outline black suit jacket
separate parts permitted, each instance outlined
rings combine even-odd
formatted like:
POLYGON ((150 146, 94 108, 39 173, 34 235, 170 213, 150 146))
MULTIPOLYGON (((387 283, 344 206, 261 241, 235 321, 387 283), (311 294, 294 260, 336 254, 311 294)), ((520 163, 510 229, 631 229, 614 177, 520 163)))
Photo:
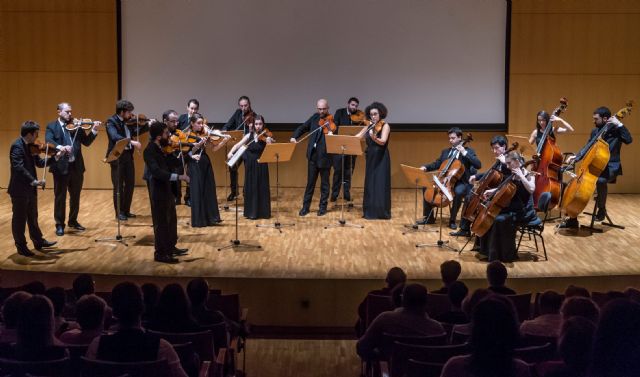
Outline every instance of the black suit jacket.
POLYGON ((334 121, 337 127, 335 134, 339 134, 339 127, 342 125, 350 125, 352 124, 350 115, 347 109, 348 108, 341 108, 337 110, 336 111, 334 115, 334 121))
MULTIPOLYGON (((241 110, 237 109, 227 122, 222 128, 223 131, 243 130, 243 134, 248 134, 249 130, 248 124, 243 124, 244 120, 244 117, 241 110)), ((251 113, 255 117, 256 114, 252 109, 251 113)))
POLYGON ((315 160, 318 168, 329 168, 331 165, 331 157, 326 151, 326 143, 323 131, 324 130, 314 131, 321 127, 319 124, 320 116, 317 112, 304 123, 297 128, 291 137, 297 139, 307 132, 315 132, 310 136, 308 138, 308 146, 306 155, 309 160, 311 159, 314 151, 316 151, 315 160))
MULTIPOLYGON (((607 167, 600 176, 615 179, 618 175, 622 175, 622 168, 620 158, 620 152, 622 144, 630 144, 632 141, 632 137, 629 131, 625 126, 617 127, 613 125, 609 125, 610 129, 603 135, 603 139, 609 144, 610 158, 607 167)), ((597 136, 601 129, 597 127, 593 128, 588 142, 576 156, 577 161, 581 160, 587 152, 591 143, 597 136)))
POLYGON ((178 126, 177 126, 180 130, 184 130, 185 129, 189 126, 190 122, 189 123, 189 118, 188 114, 184 113, 186 114, 181 114, 178 119, 178 126))
MULTIPOLYGON (((117 141, 121 140, 126 138, 126 134, 125 127, 127 127, 124 122, 119 119, 117 115, 114 114, 113 116, 109 118, 106 122, 106 127, 108 138, 108 148, 105 157, 108 156, 111 151, 114 147, 117 141)), ((148 131, 149 127, 147 125, 143 126, 140 126, 138 132, 135 127, 130 127, 130 135, 132 140, 136 138, 137 133, 142 134, 148 131)))
MULTIPOLYGON (((8 192, 11 197, 23 197, 36 196, 37 192, 37 188, 32 186, 32 182, 37 179, 36 166, 41 168, 45 167, 45 160, 39 156, 32 156, 27 145, 21 137, 13 142, 10 148, 10 155, 11 171, 10 180, 8 188, 8 192)), ((52 160, 47 159, 47 165, 52 160)))
MULTIPOLYGON (((76 129, 76 131, 67 131, 74 142, 73 148, 76 168, 81 172, 85 172, 85 167, 82 154, 81 145, 87 146, 91 145, 97 136, 92 131, 87 134, 84 130, 76 129), (74 141, 73 139, 74 133, 78 133, 74 141)), ((47 125, 45 138, 47 142, 53 144, 57 147, 59 145, 66 145, 62 128, 58 120, 56 120, 51 122, 47 125)), ((54 158, 50 168, 51 173, 56 174, 68 174, 69 156, 65 155, 56 162, 54 158)))
POLYGON ((170 179, 172 175, 167 162, 167 157, 162 151, 160 147, 151 141, 144 150, 145 174, 149 184, 151 199, 154 200, 175 200, 171 188, 170 179))
MULTIPOLYGON (((481 163, 473 149, 469 147, 466 147, 467 155, 465 156, 459 155, 459 158, 465 168, 465 170, 460 180, 460 181, 464 183, 468 183, 470 176, 474 174, 476 170, 481 168, 481 163)), ((433 171, 439 169, 442 163, 447 159, 452 148, 443 149, 439 158, 433 162, 428 164, 424 165, 428 171, 433 171)))

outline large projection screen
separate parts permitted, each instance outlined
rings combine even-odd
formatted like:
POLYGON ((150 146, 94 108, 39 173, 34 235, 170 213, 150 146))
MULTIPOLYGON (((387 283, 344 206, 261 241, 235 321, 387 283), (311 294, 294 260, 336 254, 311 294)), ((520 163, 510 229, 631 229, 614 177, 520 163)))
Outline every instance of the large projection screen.
POLYGON ((264 115, 269 123, 301 123, 314 113, 317 98, 328 98, 332 110, 344 106, 349 96, 359 97, 362 108, 374 100, 387 104, 390 123, 413 124, 488 124, 505 126, 505 56, 507 9, 507 0, 134 0, 121 0, 121 96, 133 101, 137 111, 156 116, 170 107, 184 113, 188 98, 199 98, 201 111, 212 123, 225 122, 237 106, 237 98, 241 95, 250 96, 254 110, 264 115))

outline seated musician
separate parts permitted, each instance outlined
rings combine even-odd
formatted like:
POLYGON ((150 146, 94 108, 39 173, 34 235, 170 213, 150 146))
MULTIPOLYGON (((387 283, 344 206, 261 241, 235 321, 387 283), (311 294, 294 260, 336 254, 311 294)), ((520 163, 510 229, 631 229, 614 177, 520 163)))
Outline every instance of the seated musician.
MULTIPOLYGON (((449 226, 452 230, 457 228, 456 221, 457 214, 462 204, 462 200, 470 190, 471 186, 468 181, 470 176, 472 167, 476 169, 481 169, 481 163, 473 149, 469 147, 464 147, 462 137, 463 133, 461 129, 457 127, 453 127, 447 131, 449 142, 452 147, 443 149, 439 158, 433 162, 422 166, 422 170, 427 171, 433 171, 439 169, 444 162, 450 158, 455 157, 457 151, 459 153, 457 158, 461 161, 465 169, 463 175, 456 183, 452 193, 454 197, 451 207, 450 214, 449 226)), ((435 218, 431 203, 423 201, 423 213, 424 219, 417 222, 420 224, 435 223, 435 218)))
MULTIPOLYGON (((506 154, 505 163, 512 173, 503 179, 510 179, 516 186, 516 192, 509 205, 502 210, 487 233, 480 238, 480 253, 490 261, 499 260, 505 262, 510 262, 517 259, 516 246, 516 228, 518 224, 539 222, 533 204, 533 193, 535 189, 535 177, 524 168, 524 161, 521 155, 515 150, 506 154)), ((503 185, 495 189, 488 190, 483 194, 486 199, 490 199, 503 185)))
POLYGON ((551 115, 545 111, 539 111, 537 114, 536 128, 532 132, 529 138, 529 143, 536 146, 540 143, 545 129, 549 121, 550 122, 559 122, 563 125, 557 125, 553 124, 553 128, 550 133, 550 135, 553 139, 558 134, 569 132, 573 132, 574 128, 567 122, 563 119, 557 116, 551 115))

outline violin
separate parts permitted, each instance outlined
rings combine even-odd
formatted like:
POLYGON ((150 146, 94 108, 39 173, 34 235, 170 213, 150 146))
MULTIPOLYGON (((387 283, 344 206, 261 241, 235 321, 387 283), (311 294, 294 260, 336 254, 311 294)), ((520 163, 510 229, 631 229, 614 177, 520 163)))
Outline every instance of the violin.
POLYGON ((145 115, 143 114, 137 114, 139 115, 135 115, 130 119, 125 122, 126 125, 132 127, 137 127, 148 126, 154 120, 149 118, 145 115))
POLYGON ((367 120, 365 115, 363 111, 358 109, 355 113, 351 114, 350 115, 350 119, 352 124, 355 125, 365 125, 367 120))
POLYGON ((174 134, 171 135, 169 139, 169 144, 163 148, 163 153, 170 154, 176 151, 187 152, 191 146, 191 145, 187 143, 187 136, 180 129, 176 129, 174 134))
POLYGON ((385 122, 381 119, 376 123, 371 126, 373 126, 372 128, 376 134, 380 133, 383 127, 385 122))
POLYGON ((80 118, 81 119, 75 118, 65 125, 65 128, 70 131, 73 131, 79 128, 83 129, 84 130, 89 130, 94 127, 93 126, 97 124, 101 124, 101 122, 97 121, 93 121, 92 119, 80 118))
POLYGON ((55 145, 37 140, 36 139, 33 143, 28 145, 31 155, 36 156, 42 153, 46 153, 47 157, 51 157, 57 154, 58 152, 55 145))
POLYGON ((337 129, 333 116, 329 114, 324 118, 320 118, 318 122, 319 126, 323 128, 323 132, 324 134, 328 134, 329 132, 334 133, 337 129))
MULTIPOLYGON (((441 181, 446 180, 446 185, 445 185, 449 192, 453 192, 456 183, 462 176, 464 174, 465 168, 461 161, 458 159, 459 155, 458 150, 452 157, 442 162, 437 174, 437 178, 441 181)), ((448 206, 450 202, 445 195, 444 196, 435 182, 425 190, 424 195, 425 200, 433 206, 441 208, 448 206)), ((469 132, 461 142, 463 146, 474 140, 469 132)))
POLYGON ((273 135, 271 131, 268 128, 264 127, 261 133, 259 134, 258 139, 259 141, 264 142, 266 143, 269 138, 273 139, 273 135))

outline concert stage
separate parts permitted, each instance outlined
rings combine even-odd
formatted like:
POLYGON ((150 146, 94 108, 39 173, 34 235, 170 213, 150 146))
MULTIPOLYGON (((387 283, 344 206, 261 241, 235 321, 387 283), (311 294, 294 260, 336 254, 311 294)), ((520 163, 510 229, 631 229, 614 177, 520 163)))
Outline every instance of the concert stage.
MULTIPOLYGON (((83 190, 79 222, 88 229, 83 232, 70 231, 62 237, 56 237, 53 216, 53 190, 39 191, 39 222, 46 239, 58 241, 57 248, 31 259, 17 254, 10 234, 11 206, 8 194, 0 199, 1 216, 5 236, 1 241, 2 287, 14 286, 36 279, 69 287, 71 279, 81 272, 95 274, 98 290, 109 290, 114 282, 131 279, 140 283, 150 281, 164 284, 170 281, 186 282, 190 277, 207 277, 212 287, 241 294, 242 306, 250 308, 251 322, 262 325, 287 326, 347 327, 354 323, 357 303, 368 290, 382 285, 387 270, 394 266, 403 267, 410 279, 425 282, 430 290, 439 287, 439 264, 453 258, 462 264, 462 279, 472 288, 484 286, 486 262, 479 261, 469 249, 461 253, 435 247, 415 248, 416 243, 436 244, 438 225, 426 226, 429 231, 403 235, 404 225, 414 221, 414 190, 396 189, 392 191, 392 220, 362 220, 359 207, 345 213, 346 222, 364 225, 364 229, 323 227, 339 222, 340 208, 334 207, 323 217, 316 216, 319 189, 317 190, 311 213, 305 217, 298 217, 303 189, 283 187, 280 222, 296 224, 282 229, 259 228, 255 225, 273 223, 276 219, 252 221, 239 217, 239 238, 242 242, 259 245, 260 249, 217 249, 228 245, 235 236, 235 212, 221 210, 224 225, 205 228, 189 227, 190 209, 184 205, 178 206, 179 247, 187 247, 191 250, 176 266, 153 262, 153 238, 147 188, 136 187, 132 211, 139 216, 124 223, 121 229, 123 236, 135 236, 127 246, 114 242, 95 242, 96 238, 115 237, 116 230, 110 190, 83 190)), ((530 252, 534 242, 524 242, 518 262, 507 264, 512 286, 522 292, 564 288, 569 284, 579 284, 595 290, 621 289, 629 285, 640 286, 639 218, 634 210, 640 203, 640 195, 609 195, 608 211, 614 221, 625 226, 625 230, 604 227, 604 232, 592 234, 584 230, 554 232, 555 220, 547 224, 544 233, 549 259, 536 261, 530 252)), ((466 240, 448 237, 449 230, 445 225, 442 238, 458 249, 466 240)), ((352 194, 361 203, 362 189, 356 188, 352 194)), ((218 198, 224 198, 224 188, 218 188, 218 198)), ((581 224, 587 224, 587 215, 580 218, 581 224)), ((272 210, 275 217, 275 201, 272 210)))

